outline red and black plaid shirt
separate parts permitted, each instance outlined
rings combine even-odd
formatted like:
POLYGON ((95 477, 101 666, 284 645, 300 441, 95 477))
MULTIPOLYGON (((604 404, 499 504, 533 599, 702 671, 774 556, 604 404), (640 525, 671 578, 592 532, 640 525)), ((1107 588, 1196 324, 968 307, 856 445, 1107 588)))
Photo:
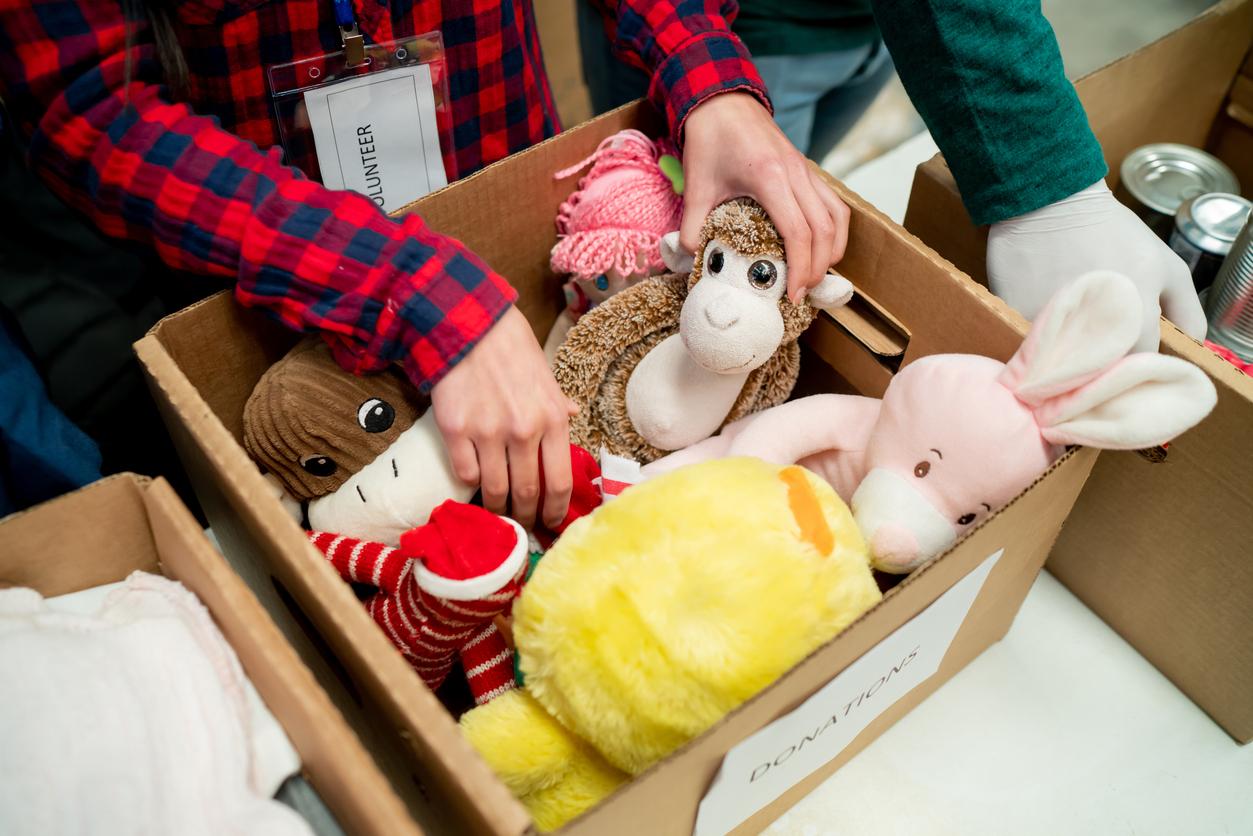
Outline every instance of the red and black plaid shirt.
MULTIPOLYGON (((126 62, 126 23, 119 0, 0 0, 0 91, 29 148, 30 163, 62 198, 88 215, 107 234, 149 244, 174 268, 233 278, 240 302, 263 307, 293 329, 326 333, 344 367, 367 372, 400 361, 413 381, 426 391, 481 337, 516 297, 511 287, 458 241, 430 231, 417 216, 391 220, 370 199, 354 193, 328 190, 283 163, 265 75, 267 66, 342 49, 331 0, 189 0, 170 5, 190 74, 189 102, 174 102, 166 95, 147 26, 132 24, 132 61, 126 62)), ((352 0, 361 30, 372 43, 439 30, 445 47, 452 115, 445 166, 460 177, 553 134, 560 128, 544 69, 530 0, 352 0)), ((651 95, 678 135, 689 109, 709 95, 733 89, 751 90, 765 101, 764 87, 728 23, 736 8, 731 0, 621 0, 613 4, 617 45, 654 73, 651 95)))

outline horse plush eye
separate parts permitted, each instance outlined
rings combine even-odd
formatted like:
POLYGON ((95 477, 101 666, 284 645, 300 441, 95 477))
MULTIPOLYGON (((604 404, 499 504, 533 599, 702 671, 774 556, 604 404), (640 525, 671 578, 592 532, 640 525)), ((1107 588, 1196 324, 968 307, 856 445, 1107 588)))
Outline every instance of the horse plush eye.
POLYGON ((719 250, 714 250, 709 258, 709 271, 712 273, 719 273, 723 269, 724 263, 724 254, 719 250))
POLYGON ((928 474, 930 470, 930 463, 924 460, 918 463, 914 469, 914 475, 918 478, 925 478, 928 474))
POLYGON ((363 403, 358 409, 357 420, 362 429, 370 433, 377 433, 385 431, 392 426, 395 418, 395 410, 391 405, 380 399, 372 398, 363 403))
POLYGON ((753 286, 760 290, 766 290, 773 286, 777 279, 777 270, 774 264, 766 260, 760 260, 753 263, 748 269, 748 277, 753 286))
POLYGON ((959 525, 965 526, 974 521, 976 514, 972 513, 965 513, 957 521, 959 525))
POLYGON ((301 467, 309 473, 315 476, 322 477, 326 477, 331 475, 336 471, 338 466, 334 459, 328 456, 322 455, 311 455, 300 460, 301 467))

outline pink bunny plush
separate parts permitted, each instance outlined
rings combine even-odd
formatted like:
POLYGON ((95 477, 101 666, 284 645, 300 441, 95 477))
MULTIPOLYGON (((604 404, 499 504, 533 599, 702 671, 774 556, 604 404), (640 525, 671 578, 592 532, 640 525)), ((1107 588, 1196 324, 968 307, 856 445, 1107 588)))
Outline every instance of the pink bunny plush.
POLYGON ((824 477, 849 504, 870 546, 874 567, 889 573, 906 573, 947 549, 959 536, 1029 486, 1071 444, 1110 449, 1139 449, 1164 443, 1198 423, 1212 410, 1217 398, 1212 382, 1196 367, 1180 359, 1149 353, 1129 354, 1139 335, 1137 291, 1129 278, 1103 270, 1085 275, 1059 291, 1007 365, 978 355, 932 355, 909 364, 893 378, 882 399, 826 394, 799 399, 729 424, 721 434, 643 467, 644 478, 690 463, 724 456, 751 455, 782 465, 798 463, 824 477))

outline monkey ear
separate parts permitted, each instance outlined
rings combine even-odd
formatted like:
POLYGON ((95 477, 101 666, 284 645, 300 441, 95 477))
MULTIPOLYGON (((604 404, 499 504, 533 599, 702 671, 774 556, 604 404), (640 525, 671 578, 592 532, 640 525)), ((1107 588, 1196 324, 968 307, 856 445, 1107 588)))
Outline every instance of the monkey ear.
POLYGON ((853 285, 845 278, 834 272, 828 272, 820 283, 809 291, 806 298, 812 307, 830 313, 847 304, 851 299, 854 293, 853 285))
POLYGON ((686 252, 679 243, 679 231, 672 231, 662 236, 659 243, 660 254, 668 269, 674 273, 683 274, 688 274, 692 271, 694 264, 694 256, 686 252))

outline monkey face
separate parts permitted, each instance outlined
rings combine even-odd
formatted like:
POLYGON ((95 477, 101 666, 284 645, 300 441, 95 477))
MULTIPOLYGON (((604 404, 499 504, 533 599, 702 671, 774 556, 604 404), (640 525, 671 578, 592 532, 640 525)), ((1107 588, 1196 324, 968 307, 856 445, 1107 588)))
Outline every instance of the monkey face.
POLYGON ((340 369, 321 341, 308 341, 299 345, 263 375, 244 409, 244 444, 251 456, 279 481, 293 498, 304 501, 334 493, 349 479, 389 448, 425 412, 426 404, 399 373, 391 371, 359 378, 340 369))
POLYGON ((786 296, 787 276, 785 246, 765 211, 752 199, 741 198, 719 205, 709 215, 702 229, 701 242, 690 269, 689 290, 680 318, 680 333, 691 357, 707 371, 725 374, 745 374, 763 365, 782 344, 796 340, 814 318, 814 311, 807 303, 795 304, 786 296))
POLYGON ((244 444, 254 459, 280 482, 288 494, 303 504, 308 524, 318 530, 335 532, 395 546, 404 532, 426 522, 432 510, 447 499, 467 501, 476 489, 456 479, 430 409, 397 370, 359 377, 340 369, 321 340, 303 342, 265 373, 255 388, 244 410, 244 444))
POLYGON ((786 261, 780 256, 744 254, 720 237, 707 241, 703 249, 699 281, 690 288, 680 316, 680 334, 692 358, 708 371, 721 374, 746 373, 762 365, 778 348, 785 334, 784 316, 779 306, 787 285, 786 261))

